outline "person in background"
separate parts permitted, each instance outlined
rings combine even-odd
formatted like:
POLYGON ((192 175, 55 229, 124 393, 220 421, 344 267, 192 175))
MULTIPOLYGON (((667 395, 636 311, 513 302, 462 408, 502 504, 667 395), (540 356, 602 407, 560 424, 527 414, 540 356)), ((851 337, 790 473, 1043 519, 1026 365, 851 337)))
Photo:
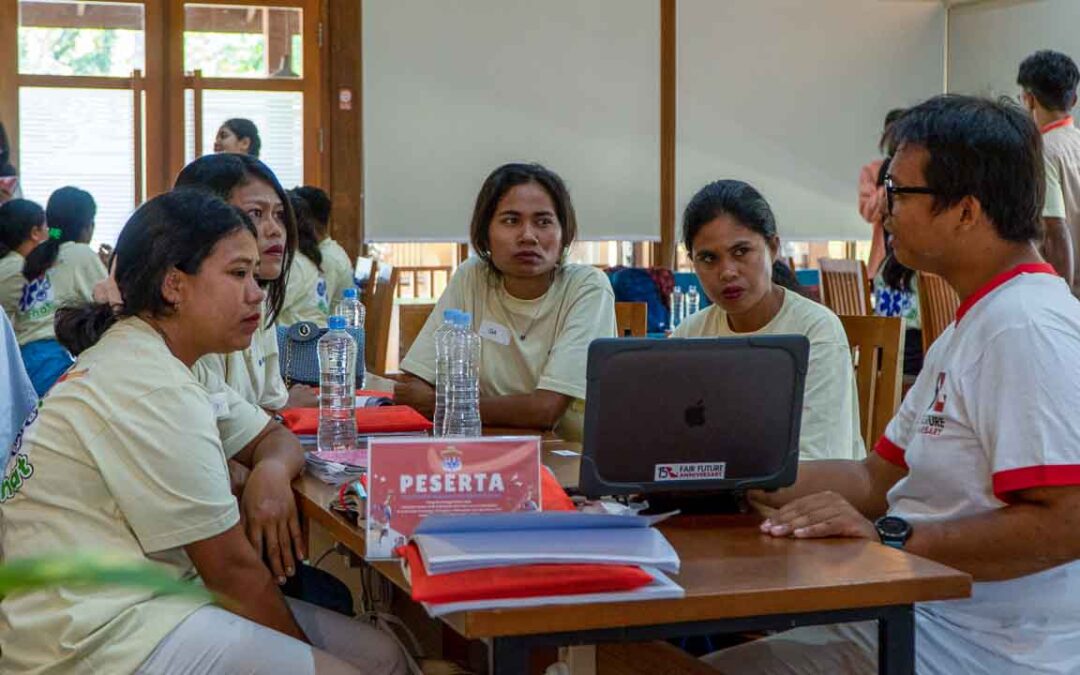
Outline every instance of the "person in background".
POLYGON ((905 266, 897 260, 892 247, 892 235, 886 234, 886 258, 872 282, 872 292, 874 312, 878 316, 903 318, 905 333, 903 364, 904 375, 917 376, 922 367, 923 357, 921 322, 916 272, 905 266))
MULTIPOLYGON (((761 525, 765 535, 800 538, 851 537, 886 544, 966 573, 975 579, 970 598, 914 605, 915 671, 923 675, 1030 673, 1080 673, 1080 540, 1076 536, 1080 489, 1080 303, 1037 251, 1044 198, 1043 161, 1039 130, 1020 107, 1003 102, 956 95, 936 97, 912 109, 890 130, 889 225, 896 257, 907 266, 942 276, 962 299, 956 318, 931 347, 919 376, 871 454, 863 460, 800 464, 796 485, 773 493, 753 493, 753 500, 778 508, 761 525)), ((711 655, 705 659, 724 673, 877 673, 878 625, 869 623, 799 628, 711 655)))
MULTIPOLYGON (((871 279, 876 276, 885 258, 884 214, 885 196, 881 183, 883 159, 876 159, 864 166, 860 172, 858 193, 859 211, 864 220, 872 225, 872 237, 867 272, 871 279)), ((888 112, 885 119, 884 128, 886 132, 891 124, 904 114, 904 109, 895 109, 888 112)))
POLYGON ((208 355, 196 364, 194 371, 201 381, 213 372, 247 400, 271 412, 276 412, 284 408, 316 403, 310 388, 299 386, 292 392, 287 388, 281 374, 275 325, 285 301, 287 273, 297 249, 297 224, 286 193, 271 170, 252 156, 225 153, 205 156, 190 163, 179 173, 175 186, 209 190, 245 213, 255 225, 260 249, 258 279, 267 296, 262 324, 248 347, 233 353, 208 355))
POLYGON ((16 317, 26 282, 23 272, 26 257, 42 242, 48 239, 49 235, 45 222, 45 211, 37 204, 31 201, 22 199, 13 199, 0 205, 0 305, 10 317, 16 317))
POLYGON ((707 296, 714 304, 688 318, 674 330, 673 338, 694 338, 778 334, 805 335, 810 342, 809 364, 806 379, 799 446, 801 459, 855 459, 866 455, 860 431, 858 404, 850 348, 841 322, 829 309, 790 290, 776 281, 780 241, 773 213, 765 198, 749 184, 735 180, 719 180, 705 186, 691 199, 684 212, 682 237, 684 244, 707 296))
POLYGON ((412 406, 430 417, 434 413, 435 351, 433 333, 441 324, 444 310, 454 308, 469 312, 483 342, 480 369, 480 412, 483 425, 532 429, 552 429, 564 439, 581 438, 586 387, 585 370, 588 346, 595 338, 615 337, 614 293, 605 274, 593 266, 564 263, 564 259, 577 234, 577 222, 570 196, 561 178, 539 164, 504 164, 487 177, 477 197, 470 228, 471 244, 477 255, 460 264, 435 308, 400 366, 410 377, 395 387, 396 402, 412 406))
POLYGON ((19 347, 14 331, 5 310, 0 306, 0 467, 7 467, 11 447, 28 416, 38 403, 38 397, 22 363, 19 347))
POLYGON ((204 354, 242 350, 260 325, 264 295, 254 276, 259 251, 251 222, 212 194, 182 189, 156 197, 138 209, 118 237, 115 277, 123 305, 89 304, 60 310, 56 333, 79 357, 71 372, 52 389, 26 424, 8 467, 23 477, 0 503, 3 551, 7 558, 64 558, 76 552, 106 551, 115 560, 156 565, 177 578, 199 583, 229 602, 229 610, 193 596, 163 596, 150 589, 103 584, 8 593, 0 602, 1 670, 13 674, 46 671, 195 675, 257 673, 404 673, 402 655, 393 641, 373 628, 307 604, 285 599, 276 585, 303 554, 303 538, 289 481, 303 470, 303 453, 296 437, 226 387, 209 389, 195 379, 190 368, 204 354), (240 505, 230 492, 226 458, 242 462, 252 471, 240 505), (268 565, 262 558, 262 541, 270 552, 268 565))
POLYGON ((17 170, 11 162, 11 152, 10 145, 4 125, 0 121, 0 205, 12 199, 22 198, 22 192, 19 183, 17 170))
POLYGON ((327 294, 331 304, 331 310, 341 299, 342 290, 355 287, 353 261, 343 247, 329 236, 329 226, 331 214, 331 202, 325 191, 312 185, 294 188, 293 193, 303 198, 307 203, 312 217, 319 248, 322 255, 322 268, 327 284, 327 294))
POLYGON ((319 247, 314 220, 307 202, 296 193, 289 193, 290 204, 296 217, 298 240, 298 254, 294 257, 288 273, 289 280, 282 310, 278 317, 279 325, 288 326, 303 321, 313 322, 321 328, 326 328, 330 310, 329 299, 327 293, 327 284, 321 268, 322 254, 319 247))
POLYGON ((88 244, 93 236, 96 205, 91 195, 83 190, 69 186, 58 189, 50 196, 46 208, 46 220, 49 236, 26 256, 23 268, 25 283, 14 322, 18 329, 24 364, 38 394, 42 396, 72 363, 72 357, 55 338, 54 320, 57 309, 66 305, 92 301, 94 285, 107 277, 106 269, 97 255, 88 244))
POLYGON ((242 118, 232 118, 223 123, 216 134, 213 149, 215 153, 232 153, 252 156, 258 159, 261 148, 261 142, 257 126, 250 120, 242 118))
POLYGON ((1080 82, 1080 70, 1070 57, 1060 52, 1045 50, 1030 55, 1020 65, 1016 83, 1022 88, 1021 101, 1041 131, 1047 188, 1043 216, 1044 234, 1042 244, 1042 254, 1072 287, 1074 295, 1080 296, 1080 252, 1076 249, 1080 238, 1080 131, 1075 126, 1070 112, 1077 102, 1077 87, 1080 82))

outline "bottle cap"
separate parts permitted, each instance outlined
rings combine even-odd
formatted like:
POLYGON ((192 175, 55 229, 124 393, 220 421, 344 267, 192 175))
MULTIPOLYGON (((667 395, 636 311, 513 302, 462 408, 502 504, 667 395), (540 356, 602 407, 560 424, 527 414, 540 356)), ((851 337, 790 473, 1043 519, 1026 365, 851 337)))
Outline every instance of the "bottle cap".
POLYGON ((344 317, 339 315, 333 315, 329 317, 328 324, 329 330, 341 330, 345 329, 346 325, 346 321, 344 317))
POLYGON ((357 297, 357 292, 356 288, 347 288, 342 291, 343 298, 356 299, 357 297))
POLYGON ((456 317, 461 311, 454 308, 444 310, 443 316, 444 322, 455 323, 456 317))
POLYGON ((460 311, 458 313, 458 324, 464 327, 467 327, 471 325, 472 319, 470 312, 460 311))

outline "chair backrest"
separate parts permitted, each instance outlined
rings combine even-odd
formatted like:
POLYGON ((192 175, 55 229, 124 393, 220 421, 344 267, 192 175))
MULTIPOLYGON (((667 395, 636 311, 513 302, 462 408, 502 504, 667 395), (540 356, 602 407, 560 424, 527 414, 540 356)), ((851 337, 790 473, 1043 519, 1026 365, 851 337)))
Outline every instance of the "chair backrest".
POLYGON ((400 298, 428 298, 437 299, 446 288, 453 271, 452 266, 398 266, 399 276, 399 284, 396 291, 396 296, 400 298))
POLYGON ((854 315, 867 316, 872 313, 872 305, 870 299, 870 290, 865 263, 859 260, 820 258, 819 263, 821 278, 820 291, 822 303, 838 315, 854 315))
POLYGON ((365 326, 365 358, 368 370, 380 375, 385 374, 396 288, 399 278, 398 270, 387 264, 377 263, 375 271, 371 276, 365 302, 366 311, 365 326))
POLYGON ((960 301, 955 291, 943 278, 933 274, 918 271, 917 278, 919 307, 924 355, 928 350, 930 346, 955 318, 960 301))
POLYGON ((643 302, 615 302, 617 337, 646 337, 648 330, 648 304, 643 302))
POLYGON ((904 331, 903 319, 896 317, 857 316, 839 316, 846 332, 851 350, 859 400, 860 429, 868 451, 881 436, 900 405, 903 375, 904 331))
POLYGON ((397 307, 399 323, 399 337, 398 344, 399 360, 406 356, 411 346, 427 321, 435 306, 435 302, 406 302, 399 303, 397 307))

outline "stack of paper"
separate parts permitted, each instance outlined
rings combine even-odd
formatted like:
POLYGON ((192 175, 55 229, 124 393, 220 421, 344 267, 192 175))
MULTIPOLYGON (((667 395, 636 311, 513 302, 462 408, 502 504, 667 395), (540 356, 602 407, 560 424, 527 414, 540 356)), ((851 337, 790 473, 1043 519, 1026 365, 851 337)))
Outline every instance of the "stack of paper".
POLYGON ((407 575, 413 580, 413 596, 434 616, 465 610, 670 598, 682 596, 683 590, 664 574, 679 572, 679 555, 654 525, 656 518, 566 512, 537 512, 463 516, 430 516, 422 521, 402 553, 407 575))
POLYGON ((324 482, 334 485, 338 485, 357 479, 366 472, 367 458, 367 450, 366 448, 350 451, 311 451, 305 453, 306 468, 309 473, 324 482))

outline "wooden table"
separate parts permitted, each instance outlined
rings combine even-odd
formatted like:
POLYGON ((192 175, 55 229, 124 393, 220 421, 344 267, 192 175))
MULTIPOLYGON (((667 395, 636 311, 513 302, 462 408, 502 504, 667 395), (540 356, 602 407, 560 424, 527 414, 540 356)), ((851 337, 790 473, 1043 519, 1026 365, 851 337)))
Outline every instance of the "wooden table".
MULTIPOLYGON (((759 533, 757 516, 685 516, 669 520, 659 526, 681 557, 681 572, 672 578, 686 590, 685 598, 653 601, 590 604, 585 612, 558 606, 461 612, 442 619, 465 638, 489 640, 491 647, 491 672, 497 675, 526 673, 529 650, 535 647, 566 646, 763 630, 781 630, 800 626, 872 620, 879 621, 879 674, 914 674, 914 603, 970 596, 971 577, 933 562, 865 540, 836 539, 820 540, 775 539, 759 533)), ((326 507, 334 489, 308 476, 294 484, 302 512, 360 557, 364 551, 364 531, 326 507)), ((408 587, 397 563, 376 562, 371 565, 407 593, 408 587)), ((544 451, 544 463, 552 459, 553 442, 547 442, 544 451)), ((570 476, 567 462, 559 473, 570 476)))

